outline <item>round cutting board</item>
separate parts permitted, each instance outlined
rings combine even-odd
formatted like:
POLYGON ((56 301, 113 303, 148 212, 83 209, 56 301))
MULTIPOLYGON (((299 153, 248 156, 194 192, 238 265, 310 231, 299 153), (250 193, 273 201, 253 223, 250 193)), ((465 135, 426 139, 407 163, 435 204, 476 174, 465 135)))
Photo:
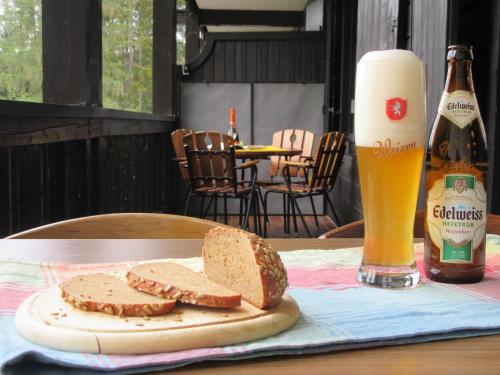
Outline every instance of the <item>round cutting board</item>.
POLYGON ((120 317, 97 312, 87 312, 76 309, 62 299, 60 287, 53 287, 30 296, 25 300, 17 310, 15 321, 18 332, 27 339, 37 344, 58 350, 90 353, 113 354, 146 354, 234 344, 258 339, 270 336, 287 329, 295 323, 300 313, 296 302, 290 297, 285 295, 281 304, 272 310, 261 310, 243 301, 241 307, 229 309, 218 309, 206 308, 190 305, 178 305, 174 311, 158 317, 120 317))

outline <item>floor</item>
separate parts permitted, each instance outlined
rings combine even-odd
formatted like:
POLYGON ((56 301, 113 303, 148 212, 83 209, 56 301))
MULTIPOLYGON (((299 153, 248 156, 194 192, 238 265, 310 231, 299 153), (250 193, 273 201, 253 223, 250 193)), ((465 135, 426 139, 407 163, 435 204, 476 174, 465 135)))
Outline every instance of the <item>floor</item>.
MULTIPOLYGON (((307 234, 299 217, 297 219, 298 232, 294 231, 293 221, 291 219, 291 230, 289 234, 283 232, 283 216, 270 216, 270 223, 267 228, 268 238, 308 238, 307 234)), ((319 227, 316 226, 313 216, 305 216, 305 220, 308 227, 311 232, 312 237, 318 237, 322 234, 336 227, 332 219, 326 215, 322 215, 318 217, 319 227)), ((239 216, 229 216, 228 220, 228 224, 232 226, 238 226, 239 216)), ((250 230, 253 231, 253 221, 250 217, 250 230)), ((224 223, 224 217, 220 216, 217 221, 223 223, 224 223)), ((206 218, 210 220, 210 217, 206 218)))

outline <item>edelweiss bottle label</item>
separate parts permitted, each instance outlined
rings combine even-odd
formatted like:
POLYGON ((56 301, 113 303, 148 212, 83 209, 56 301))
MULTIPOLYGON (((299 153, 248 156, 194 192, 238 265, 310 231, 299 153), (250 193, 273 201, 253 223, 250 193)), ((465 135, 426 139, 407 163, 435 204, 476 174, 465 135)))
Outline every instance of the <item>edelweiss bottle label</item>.
POLYGON ((484 239, 486 223, 486 193, 483 183, 477 180, 474 175, 462 174, 446 174, 442 179, 436 180, 432 188, 428 192, 428 205, 427 214, 428 232, 434 245, 440 249, 440 261, 447 263, 472 263, 474 255, 473 250, 479 246, 484 239))
POLYGON ((462 129, 469 124, 475 119, 480 116, 479 108, 475 94, 469 91, 457 90, 451 93, 444 92, 437 112, 445 117, 460 128, 462 129))

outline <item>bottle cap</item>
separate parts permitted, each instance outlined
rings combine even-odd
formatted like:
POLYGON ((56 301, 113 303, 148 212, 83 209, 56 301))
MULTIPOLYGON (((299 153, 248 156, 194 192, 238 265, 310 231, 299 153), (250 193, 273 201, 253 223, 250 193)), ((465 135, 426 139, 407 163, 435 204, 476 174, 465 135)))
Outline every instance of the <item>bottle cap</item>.
POLYGON ((452 45, 448 47, 447 61, 460 60, 473 60, 473 55, 472 51, 473 47, 468 45, 460 44, 456 44, 458 45, 452 45))
POLYGON ((230 124, 235 124, 236 122, 236 109, 234 107, 230 107, 232 108, 229 108, 230 121, 229 120, 230 124))

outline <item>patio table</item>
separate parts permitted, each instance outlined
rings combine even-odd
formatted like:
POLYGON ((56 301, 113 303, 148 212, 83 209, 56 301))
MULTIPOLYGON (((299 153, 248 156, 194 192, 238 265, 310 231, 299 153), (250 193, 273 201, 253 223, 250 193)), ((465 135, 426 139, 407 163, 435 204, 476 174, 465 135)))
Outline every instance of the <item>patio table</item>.
POLYGON ((241 159, 266 159, 273 156, 283 156, 287 159, 293 156, 300 155, 303 151, 300 149, 293 149, 281 148, 273 146, 265 146, 254 148, 253 149, 251 145, 247 147, 242 149, 236 149, 235 154, 236 158, 241 159))
MULTIPOLYGON (((399 345, 380 348, 350 350, 330 353, 307 355, 279 356, 232 361, 201 362, 187 367, 161 372, 167 374, 213 374, 258 374, 277 373, 298 374, 309 373, 314 374, 333 373, 433 373, 443 371, 447 373, 497 373, 500 368, 500 335, 406 345, 399 345)), ((28 261, 36 261, 66 263, 92 263, 134 261, 161 258, 186 258, 200 255, 202 240, 69 240, 60 239, 56 240, 0 240, 0 260, 7 258, 28 261)), ((363 245, 361 239, 270 239, 271 244, 279 251, 287 251, 301 249, 338 249, 363 245)))

